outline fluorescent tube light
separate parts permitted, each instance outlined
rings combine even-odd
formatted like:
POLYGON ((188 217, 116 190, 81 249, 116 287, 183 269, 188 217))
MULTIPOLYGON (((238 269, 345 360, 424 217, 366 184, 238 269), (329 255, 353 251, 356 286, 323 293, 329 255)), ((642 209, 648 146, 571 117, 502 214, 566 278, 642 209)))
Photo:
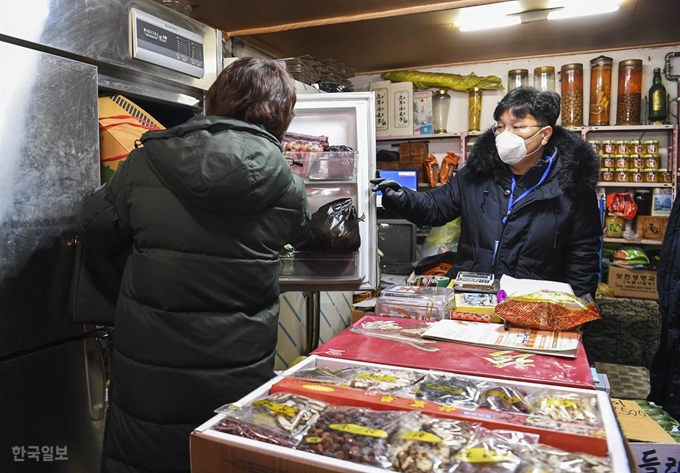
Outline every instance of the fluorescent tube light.
POLYGON ((555 1, 552 5, 564 7, 562 9, 550 12, 547 16, 548 20, 553 20, 580 17, 612 12, 619 10, 619 0, 600 0, 598 1, 592 0, 590 1, 555 1))
POLYGON ((504 27, 521 24, 521 18, 517 17, 507 17, 493 18, 494 17, 483 20, 475 22, 470 21, 458 27, 463 32, 470 31, 476 31, 488 29, 504 27))

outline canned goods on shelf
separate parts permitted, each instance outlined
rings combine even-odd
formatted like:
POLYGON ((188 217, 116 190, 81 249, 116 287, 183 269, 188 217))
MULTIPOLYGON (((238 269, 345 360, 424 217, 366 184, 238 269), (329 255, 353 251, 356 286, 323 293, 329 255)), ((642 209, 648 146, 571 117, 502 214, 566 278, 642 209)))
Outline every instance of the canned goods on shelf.
POLYGON ((615 171, 615 182, 630 182, 630 178, 631 176, 629 170, 626 168, 617 168, 615 171))
POLYGON ((601 145, 600 141, 593 140, 589 140, 588 142, 591 146, 595 154, 598 155, 602 154, 601 145))
POLYGON ((614 156, 607 154, 603 155, 602 155, 601 159, 602 167, 604 168, 608 168, 613 169, 616 167, 615 164, 614 156))
POLYGON ((631 154, 645 154, 645 149, 640 140, 631 140, 630 143, 630 150, 631 154))
POLYGON ((609 168, 602 168, 600 171, 601 182, 614 182, 614 173, 613 169, 609 168))
POLYGON ((658 170, 659 181, 665 183, 672 183, 672 173, 669 169, 663 168, 662 168, 658 170))
POLYGON ((617 154, 614 156, 615 168, 623 168, 627 169, 630 167, 629 162, 629 157, 622 154, 617 154))
POLYGON ((630 174, 630 181, 632 182, 639 183, 644 182, 644 179, 643 170, 639 168, 634 168, 636 169, 631 169, 629 170, 630 174))
POLYGON ((645 149, 645 153, 643 154, 650 154, 655 155, 659 153, 659 141, 657 140, 646 140, 642 142, 642 143, 645 149))
POLYGON ((603 140, 601 143, 602 154, 615 154, 616 150, 614 145, 611 140, 603 140))
POLYGON ((643 157, 641 155, 637 154, 633 154, 629 156, 629 158, 630 168, 635 169, 641 169, 645 168, 644 161, 643 157))
POLYGON ((658 170, 653 168, 647 168, 643 170, 644 180, 644 182, 649 183, 656 183, 659 181, 658 176, 658 170))
POLYGON ((623 141, 615 141, 614 144, 615 148, 615 152, 616 154, 625 155, 630 155, 629 142, 623 141))
POLYGON ((649 168, 657 170, 660 168, 660 161, 658 157, 658 156, 650 154, 649 154, 644 155, 645 168, 649 168))

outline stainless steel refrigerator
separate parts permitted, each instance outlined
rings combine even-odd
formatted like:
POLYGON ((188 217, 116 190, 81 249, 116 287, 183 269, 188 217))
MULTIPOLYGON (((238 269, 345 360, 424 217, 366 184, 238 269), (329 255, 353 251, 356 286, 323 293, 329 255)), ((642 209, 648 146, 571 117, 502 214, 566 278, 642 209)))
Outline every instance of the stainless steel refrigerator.
POLYGON ((221 69, 221 33, 149 0, 26 0, 21 2, 0 0, 0 473, 29 472, 98 472, 104 424, 106 366, 108 331, 72 323, 65 311, 72 268, 74 225, 83 196, 100 185, 98 95, 116 92, 131 98, 168 127, 203 112, 203 96, 221 69), (171 39, 162 45, 152 43, 160 38, 171 39))

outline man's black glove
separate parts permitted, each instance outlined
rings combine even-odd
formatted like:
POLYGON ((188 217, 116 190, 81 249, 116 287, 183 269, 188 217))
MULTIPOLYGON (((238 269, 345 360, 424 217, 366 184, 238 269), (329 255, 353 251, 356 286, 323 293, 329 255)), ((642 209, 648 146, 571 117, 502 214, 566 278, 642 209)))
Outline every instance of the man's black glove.
POLYGON ((382 191, 382 205, 386 208, 398 209, 404 205, 407 199, 406 193, 403 187, 397 182, 395 180, 382 178, 376 178, 369 181, 373 185, 371 189, 373 192, 382 191))

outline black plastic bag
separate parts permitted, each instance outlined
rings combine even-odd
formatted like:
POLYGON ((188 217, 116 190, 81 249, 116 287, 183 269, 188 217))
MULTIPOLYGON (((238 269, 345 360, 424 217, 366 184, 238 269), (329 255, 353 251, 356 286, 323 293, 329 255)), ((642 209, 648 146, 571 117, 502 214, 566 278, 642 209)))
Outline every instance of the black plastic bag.
POLYGON ((296 250, 335 253, 350 253, 358 250, 361 244, 358 222, 364 221, 364 217, 357 217, 357 213, 351 198, 342 198, 325 204, 313 213, 307 238, 303 243, 296 246, 296 250))

